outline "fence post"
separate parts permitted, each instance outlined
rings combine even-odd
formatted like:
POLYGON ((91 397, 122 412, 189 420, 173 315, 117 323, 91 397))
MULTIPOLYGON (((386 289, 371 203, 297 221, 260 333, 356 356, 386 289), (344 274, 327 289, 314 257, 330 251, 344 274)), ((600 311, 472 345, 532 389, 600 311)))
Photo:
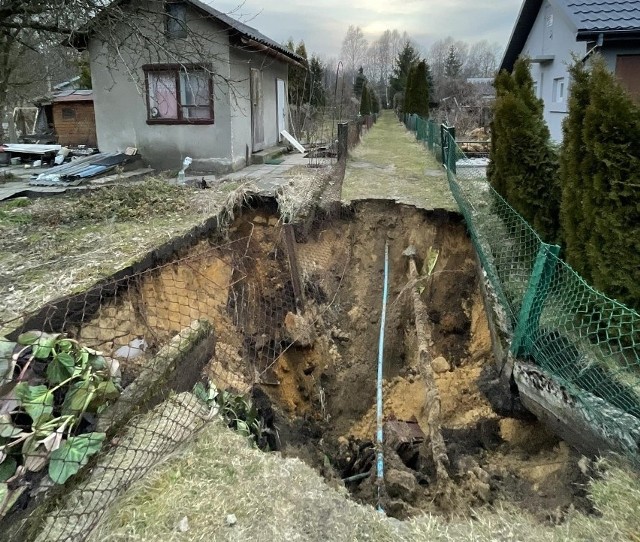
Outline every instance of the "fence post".
POLYGON ((338 123, 338 134, 337 157, 338 161, 345 159, 347 155, 348 149, 348 123, 338 123))
POLYGON ((560 246, 541 243, 536 258, 518 317, 511 346, 511 351, 515 358, 530 355, 532 348, 531 332, 538 328, 544 302, 547 296, 549 287, 554 274, 558 256, 560 251, 560 246))
POLYGON ((444 124, 440 124, 440 131, 442 150, 442 162, 447 168, 451 167, 452 173, 456 174, 455 167, 455 127, 449 127, 444 124), (450 136, 453 140, 453 145, 454 159, 451 165, 449 163, 449 152, 451 149, 450 140, 450 136))

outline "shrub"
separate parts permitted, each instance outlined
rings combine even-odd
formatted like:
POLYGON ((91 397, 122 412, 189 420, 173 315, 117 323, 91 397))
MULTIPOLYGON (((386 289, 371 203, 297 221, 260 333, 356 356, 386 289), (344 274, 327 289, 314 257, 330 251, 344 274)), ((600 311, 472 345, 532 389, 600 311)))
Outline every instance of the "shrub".
POLYGON ((492 144, 490 154, 490 165, 487 173, 492 186, 520 213, 547 242, 555 242, 558 236, 560 187, 558 181, 558 158, 550 140, 550 133, 543 119, 543 104, 535 95, 528 61, 520 58, 516 63, 512 74, 502 71, 495 79, 497 95, 492 126, 492 144))
POLYGON ((573 83, 568 117, 565 121, 562 163, 562 226, 568 262, 595 286, 611 296, 634 307, 640 307, 640 176, 640 109, 610 72, 601 58, 596 57, 592 63, 590 72, 577 64, 572 69, 573 83))

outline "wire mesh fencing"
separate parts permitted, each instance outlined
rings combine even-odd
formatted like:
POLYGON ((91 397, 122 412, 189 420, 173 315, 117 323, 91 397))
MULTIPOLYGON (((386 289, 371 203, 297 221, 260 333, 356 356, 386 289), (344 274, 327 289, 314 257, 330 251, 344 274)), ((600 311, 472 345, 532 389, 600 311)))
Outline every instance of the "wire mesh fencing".
POLYGON ((640 457, 640 315, 634 310, 610 298, 591 287, 567 264, 559 257, 560 246, 545 244, 534 230, 487 182, 485 168, 476 166, 459 147, 452 132, 444 128, 441 146, 450 188, 466 221, 474 245, 495 297, 504 311, 498 322, 511 340, 510 350, 515 357, 531 361, 547 373, 578 403, 588 422, 616 449, 623 450, 636 460, 640 457))
POLYGON ((414 114, 403 114, 401 120, 407 129, 416 133, 416 139, 424 144, 428 150, 432 152, 438 161, 442 163, 443 158, 442 151, 441 125, 430 119, 426 119, 414 114))
POLYGON ((126 270, 84 292, 60 299, 10 322, 0 322, 5 336, 0 338, 0 524, 3 540, 28 541, 86 540, 110 504, 158 462, 217 415, 237 429, 252 435, 258 446, 277 450, 277 433, 264 422, 251 401, 257 385, 269 386, 277 382, 276 363, 297 341, 304 341, 338 292, 350 256, 349 241, 329 233, 331 224, 342 219, 340 200, 345 161, 285 184, 273 200, 250 196, 240 215, 227 212, 218 230, 204 238, 135 272, 126 270))

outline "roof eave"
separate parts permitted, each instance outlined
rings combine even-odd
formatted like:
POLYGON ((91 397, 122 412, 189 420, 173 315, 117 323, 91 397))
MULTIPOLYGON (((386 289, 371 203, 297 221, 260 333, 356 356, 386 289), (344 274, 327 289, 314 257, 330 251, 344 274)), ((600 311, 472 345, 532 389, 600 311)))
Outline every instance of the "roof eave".
POLYGON ((542 4, 542 0, 524 0, 519 13, 502 60, 499 71, 505 70, 511 71, 524 46, 535 21, 542 4))
POLYGON ((640 28, 638 29, 624 30, 618 29, 596 30, 598 29, 579 30, 576 37, 577 41, 591 41, 596 40, 601 33, 605 39, 619 41, 640 40, 640 28))

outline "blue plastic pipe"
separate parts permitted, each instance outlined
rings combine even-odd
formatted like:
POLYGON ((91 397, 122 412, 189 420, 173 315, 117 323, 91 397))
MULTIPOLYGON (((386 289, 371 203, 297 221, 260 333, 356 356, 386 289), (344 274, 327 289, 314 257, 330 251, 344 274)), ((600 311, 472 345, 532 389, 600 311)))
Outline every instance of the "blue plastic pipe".
POLYGON ((381 489, 383 483, 384 471, 383 442, 383 395, 382 391, 383 375, 384 339, 386 319, 386 314, 388 291, 389 245, 387 240, 385 244, 384 275, 382 309, 379 340, 378 362, 377 375, 377 433, 376 437, 377 451, 378 510, 383 511, 380 505, 381 489))

